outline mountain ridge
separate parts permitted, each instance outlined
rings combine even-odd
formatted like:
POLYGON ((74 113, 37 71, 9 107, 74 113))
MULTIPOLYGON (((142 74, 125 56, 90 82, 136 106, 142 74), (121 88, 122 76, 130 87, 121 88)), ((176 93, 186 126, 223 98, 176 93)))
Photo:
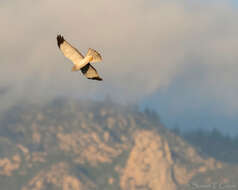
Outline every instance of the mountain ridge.
POLYGON ((238 165, 231 165, 214 159, 203 154, 183 139, 167 129, 161 124, 157 115, 150 111, 140 112, 135 106, 122 106, 109 101, 98 102, 58 99, 43 105, 20 105, 9 110, 1 119, 0 132, 0 184, 6 189, 19 189, 23 190, 34 189, 38 190, 45 189, 71 189, 75 190, 82 189, 109 189, 113 190, 146 189, 156 190, 163 189, 171 190, 180 189, 191 189, 191 184, 208 184, 212 183, 231 184, 237 187, 235 173, 238 177, 238 165), (232 173, 228 172, 233 167, 232 173))

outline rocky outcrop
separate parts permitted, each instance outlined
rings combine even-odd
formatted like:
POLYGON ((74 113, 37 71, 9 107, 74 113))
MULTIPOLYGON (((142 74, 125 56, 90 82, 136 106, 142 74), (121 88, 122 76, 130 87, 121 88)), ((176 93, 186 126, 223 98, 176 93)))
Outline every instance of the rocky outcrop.
POLYGON ((223 163, 214 160, 213 158, 208 158, 206 159, 201 157, 192 146, 184 142, 180 138, 176 139, 183 145, 179 147, 178 145, 174 147, 168 143, 168 139, 158 133, 154 131, 144 130, 140 130, 135 133, 134 138, 134 145, 129 155, 125 168, 120 172, 121 174, 120 185, 122 189, 127 190, 147 189, 156 190, 164 189, 169 190, 174 190, 178 188, 178 185, 186 185, 195 175, 209 171, 223 168, 223 163), (172 154, 176 155, 176 151, 179 151, 184 158, 173 156, 172 154), (187 167, 193 165, 192 169, 187 167))
POLYGON ((9 176, 11 176, 13 171, 17 170, 18 169, 19 169, 21 161, 21 159, 19 155, 15 155, 11 158, 4 158, 0 159, 0 175, 9 176))
POLYGON ((122 146, 121 146, 117 144, 113 146, 108 145, 107 142, 110 137, 109 134, 104 134, 103 139, 100 138, 98 134, 94 132, 88 133, 78 132, 74 132, 76 133, 70 133, 66 134, 62 133, 58 133, 57 136, 59 143, 59 145, 60 149, 68 153, 70 153, 74 155, 74 160, 76 163, 80 163, 82 164, 86 162, 93 166, 95 166, 99 163, 107 163, 112 161, 112 159, 119 155, 122 151, 122 146))
POLYGON ((68 164, 62 162, 54 165, 49 169, 43 170, 36 176, 31 180, 28 183, 28 184, 23 187, 22 190, 43 190, 54 187, 55 188, 65 190, 80 190, 84 189, 82 184, 78 178, 70 174, 68 164))
POLYGON ((140 131, 136 133, 134 138, 135 140, 135 144, 131 152, 124 170, 121 177, 120 184, 121 188, 125 190, 135 190, 141 188, 156 190, 164 189, 169 190, 175 190, 176 186, 173 181, 172 177, 171 170, 173 163, 173 161, 171 157, 171 153, 168 146, 167 142, 162 138, 151 131, 140 131))

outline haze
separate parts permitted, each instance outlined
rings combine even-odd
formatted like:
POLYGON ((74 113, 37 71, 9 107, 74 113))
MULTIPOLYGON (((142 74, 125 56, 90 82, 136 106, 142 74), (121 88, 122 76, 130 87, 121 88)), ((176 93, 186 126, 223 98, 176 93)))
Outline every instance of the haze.
MULTIPOLYGON (((174 0, 145 1, 141 0, 123 1, 98 0, 90 1, 76 1, 72 0, 64 1, 51 0, 33 1, 28 0, 20 1, 13 0, 0 2, 0 21, 1 25, 0 46, 0 60, 1 64, 0 83, 1 109, 5 109, 21 100, 28 101, 37 101, 48 100, 60 96, 67 96, 83 98, 101 99, 108 95, 114 100, 120 103, 137 103, 158 109, 164 115, 173 113, 173 118, 178 117, 181 112, 188 117, 190 112, 220 115, 228 121, 238 117, 238 90, 237 86, 238 74, 237 56, 238 46, 238 19, 237 5, 232 1, 196 1, 174 0), (57 47, 55 38, 59 32, 70 42, 85 54, 89 47, 96 49, 103 55, 103 63, 97 63, 97 69, 104 79, 102 83, 87 80, 79 73, 71 73, 71 63, 65 59, 57 47), (165 104, 164 112, 160 105, 161 100, 170 104, 165 104), (161 93, 167 95, 161 99, 161 93), (148 101, 153 97, 153 101, 148 101)), ((224 126, 229 131, 238 131, 234 127, 224 126)), ((235 119, 231 126, 238 122, 235 119)))

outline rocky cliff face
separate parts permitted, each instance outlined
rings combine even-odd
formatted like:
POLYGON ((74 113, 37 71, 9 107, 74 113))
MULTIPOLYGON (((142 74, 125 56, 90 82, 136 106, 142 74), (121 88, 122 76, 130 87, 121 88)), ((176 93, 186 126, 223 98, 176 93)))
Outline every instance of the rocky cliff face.
POLYGON ((137 131, 134 135, 134 145, 131 151, 128 159, 124 169, 121 176, 120 185, 122 189, 129 190, 135 190, 139 188, 155 190, 163 189, 174 190, 176 189, 176 185, 172 177, 172 170, 173 162, 170 150, 167 141, 162 138, 157 134, 152 131, 141 130, 143 131, 137 131))
POLYGON ((1 117, 0 126, 0 184, 2 189, 41 190, 45 189, 82 190, 92 189, 131 190, 157 190, 164 189, 169 190, 198 188, 202 185, 215 183, 232 185, 238 187, 237 183, 238 169, 236 165, 230 165, 205 156, 181 138, 175 135, 161 125, 156 114, 139 112, 135 107, 127 107, 105 102, 83 102, 58 100, 43 106, 29 105, 14 107, 1 117))

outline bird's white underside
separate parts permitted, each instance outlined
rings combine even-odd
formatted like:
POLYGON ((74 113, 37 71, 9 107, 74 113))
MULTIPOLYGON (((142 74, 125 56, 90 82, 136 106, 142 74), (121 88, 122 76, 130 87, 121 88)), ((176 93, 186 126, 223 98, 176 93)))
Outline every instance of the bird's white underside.
POLYGON ((77 49, 76 49, 72 46, 66 41, 65 41, 61 44, 60 48, 66 58, 70 59, 77 69, 80 69, 86 65, 90 62, 98 62, 102 60, 100 54, 99 54, 94 50, 90 48, 89 49, 87 54, 85 58, 77 49))

